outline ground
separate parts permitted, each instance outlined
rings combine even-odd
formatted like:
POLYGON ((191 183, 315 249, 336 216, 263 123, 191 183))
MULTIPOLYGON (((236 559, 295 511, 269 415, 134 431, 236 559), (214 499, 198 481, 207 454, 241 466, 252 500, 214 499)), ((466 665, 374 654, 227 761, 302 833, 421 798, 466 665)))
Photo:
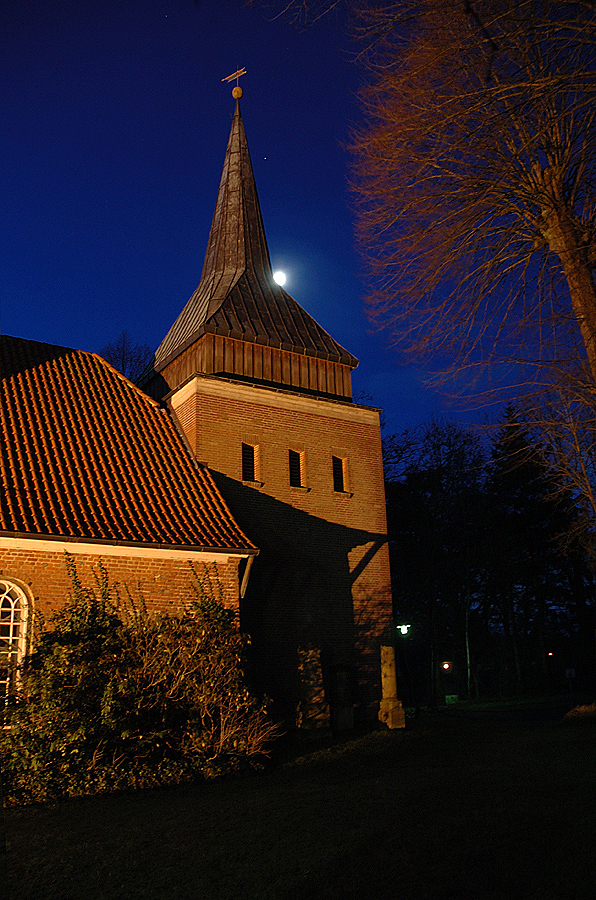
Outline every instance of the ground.
POLYGON ((375 731, 339 741, 327 740, 285 748, 273 767, 254 777, 167 790, 124 794, 66 802, 55 806, 6 810, 8 880, 15 898, 114 900, 303 900, 390 900, 513 900, 592 900, 595 874, 596 727, 561 725, 568 697, 549 702, 511 705, 460 706, 410 719, 404 732, 375 731))

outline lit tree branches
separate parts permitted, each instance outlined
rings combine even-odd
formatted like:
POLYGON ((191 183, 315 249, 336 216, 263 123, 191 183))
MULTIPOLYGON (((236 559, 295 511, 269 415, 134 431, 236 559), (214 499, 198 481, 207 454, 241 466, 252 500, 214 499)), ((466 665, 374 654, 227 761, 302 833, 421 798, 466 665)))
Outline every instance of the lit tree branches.
POLYGON ((574 376, 596 378, 596 290, 593 273, 596 260, 596 103, 596 13, 592 4, 449 0, 407 0, 394 4, 372 4, 361 13, 361 35, 380 35, 365 51, 370 80, 362 95, 366 121, 353 138, 357 233, 372 281, 370 303, 383 322, 390 322, 402 343, 419 356, 421 351, 449 358, 455 371, 484 360, 533 365, 537 381, 550 384, 574 376))

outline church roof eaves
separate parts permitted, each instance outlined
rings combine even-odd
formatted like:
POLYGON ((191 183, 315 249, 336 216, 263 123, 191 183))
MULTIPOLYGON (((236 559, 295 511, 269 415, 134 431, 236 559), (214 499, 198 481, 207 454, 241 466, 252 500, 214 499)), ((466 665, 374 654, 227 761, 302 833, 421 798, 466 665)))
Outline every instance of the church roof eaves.
POLYGON ((259 389, 273 393, 302 397, 322 403, 331 403, 338 406, 342 406, 352 409, 370 409, 379 413, 383 412, 382 408, 356 403, 352 399, 340 397, 336 394, 304 389, 298 390, 276 383, 259 380, 255 382, 254 379, 199 372, 195 371, 186 377, 181 383, 164 395, 161 402, 166 403, 183 387, 196 379, 214 380, 218 382, 225 382, 244 386, 257 384, 259 389))

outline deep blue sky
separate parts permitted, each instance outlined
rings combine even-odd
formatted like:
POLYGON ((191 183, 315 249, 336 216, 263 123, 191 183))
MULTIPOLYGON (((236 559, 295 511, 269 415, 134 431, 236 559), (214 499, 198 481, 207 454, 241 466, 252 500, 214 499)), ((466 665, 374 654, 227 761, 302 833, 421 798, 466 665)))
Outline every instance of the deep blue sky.
POLYGON ((350 47, 341 20, 329 17, 302 33, 237 0, 5 0, 0 17, 0 75, 2 83, 2 129, 0 166, 2 286, 0 323, 3 333, 96 351, 126 328, 137 341, 156 347, 198 284, 234 106, 225 77, 244 65, 242 109, 273 265, 287 272, 287 291, 361 362, 353 377, 354 389, 368 391, 374 404, 385 408, 390 432, 423 421, 443 410, 441 397, 422 388, 417 371, 402 367, 385 334, 372 333, 363 310, 359 259, 355 250, 347 189, 348 157, 343 146, 359 113, 355 95, 360 75, 346 51, 350 47))

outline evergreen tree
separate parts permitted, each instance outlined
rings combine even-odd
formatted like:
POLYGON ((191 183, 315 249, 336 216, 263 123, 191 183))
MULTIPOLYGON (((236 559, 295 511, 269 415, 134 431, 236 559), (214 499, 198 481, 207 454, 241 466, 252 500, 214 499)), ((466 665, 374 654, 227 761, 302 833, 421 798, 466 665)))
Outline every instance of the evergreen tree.
POLYGON ((412 621, 415 633, 424 633, 427 647, 424 667, 429 674, 428 689, 431 703, 436 702, 440 686, 438 679, 440 659, 456 657, 463 691, 470 688, 470 672, 469 621, 471 608, 475 603, 479 573, 477 563, 479 523, 484 467, 484 454, 478 437, 469 430, 451 423, 433 422, 418 429, 388 438, 385 443, 388 521, 396 617, 412 621))
POLYGON ((486 610, 492 627, 502 634, 504 642, 501 670, 503 687, 519 691, 525 686, 549 685, 548 652, 551 640, 555 635, 570 634, 576 626, 574 611, 572 579, 590 580, 585 557, 579 546, 564 548, 562 537, 573 530, 573 522, 578 513, 571 497, 560 493, 550 471, 542 448, 536 443, 514 409, 509 406, 492 446, 490 473, 486 489, 487 511, 486 546, 486 610))
MULTIPOLYGON (((476 433, 451 423, 433 423, 389 437, 384 441, 388 523, 396 622, 412 624, 408 647, 410 669, 418 667, 425 677, 417 676, 418 686, 433 703, 442 691, 473 696, 552 686, 553 661, 561 684, 565 666, 578 666, 581 676, 594 676, 593 645, 594 625, 593 580, 588 553, 574 534, 579 509, 571 492, 563 492, 542 448, 513 408, 508 408, 488 454, 476 433), (453 660, 453 674, 443 678, 440 667, 441 660, 453 660), (572 655, 579 634, 581 656, 572 655), (555 661, 547 655, 552 648, 560 651, 555 661)), ((406 683, 401 692, 414 694, 406 683)))

